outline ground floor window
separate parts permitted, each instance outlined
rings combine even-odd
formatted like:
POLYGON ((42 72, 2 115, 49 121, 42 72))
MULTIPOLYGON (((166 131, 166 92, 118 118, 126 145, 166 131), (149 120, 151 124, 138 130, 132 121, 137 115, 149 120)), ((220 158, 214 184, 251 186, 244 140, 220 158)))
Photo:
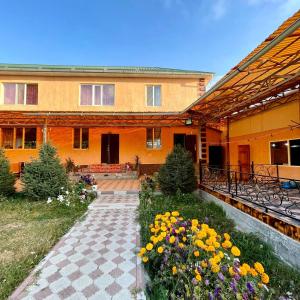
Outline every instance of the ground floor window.
POLYGON ((147 128, 146 133, 146 144, 147 148, 152 149, 157 148, 161 148, 161 128, 147 128))
POLYGON ((287 140, 281 141, 271 142, 271 164, 283 165, 300 166, 300 139, 295 139, 291 140, 287 140))
POLYGON ((89 145, 89 129, 87 128, 74 128, 73 139, 73 148, 76 149, 88 149, 89 145))
POLYGON ((35 128, 21 128, 17 127, 19 128, 2 128, 1 131, 1 146, 5 149, 36 149, 37 143, 37 129, 35 128))

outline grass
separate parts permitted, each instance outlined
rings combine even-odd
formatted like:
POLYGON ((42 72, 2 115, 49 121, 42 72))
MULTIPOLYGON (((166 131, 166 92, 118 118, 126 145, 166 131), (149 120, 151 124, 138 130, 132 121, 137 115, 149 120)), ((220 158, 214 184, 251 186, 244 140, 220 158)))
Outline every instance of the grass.
MULTIPOLYGON (((156 214, 168 211, 178 210, 184 218, 196 218, 214 228, 221 233, 227 232, 231 234, 233 243, 240 248, 242 254, 241 262, 248 262, 253 263, 257 261, 261 261, 270 277, 270 282, 269 287, 273 290, 274 296, 273 300, 289 292, 293 293, 295 299, 300 299, 300 272, 284 263, 274 254, 273 248, 255 235, 241 232, 236 230, 233 220, 227 218, 225 213, 221 207, 212 202, 203 201, 192 195, 167 197, 160 195, 154 196, 150 202, 144 199, 148 197, 142 194, 139 209, 139 221, 141 225, 141 234, 142 244, 145 245, 150 238, 150 234, 148 229, 156 214)), ((163 286, 150 292, 150 299, 165 299, 163 286)), ((154 278, 155 274, 151 274, 151 270, 147 268, 150 278, 154 278)))
POLYGON ((33 268, 49 251, 55 244, 61 236, 65 234, 78 218, 82 216, 86 210, 85 206, 75 207, 60 207, 48 205, 46 202, 38 201, 30 201, 19 194, 13 198, 0 201, 0 300, 7 299, 16 287, 23 281, 33 268))

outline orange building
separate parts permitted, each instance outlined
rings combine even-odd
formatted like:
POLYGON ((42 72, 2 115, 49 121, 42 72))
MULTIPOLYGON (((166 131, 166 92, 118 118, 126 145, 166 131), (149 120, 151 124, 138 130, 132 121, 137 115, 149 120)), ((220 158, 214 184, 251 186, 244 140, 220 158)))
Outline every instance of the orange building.
POLYGON ((159 68, 54 66, 40 65, 1 65, 0 72, 0 144, 5 150, 14 171, 19 172, 20 164, 37 157, 39 145, 49 140, 57 149, 62 161, 70 157, 78 165, 121 164, 134 163, 136 155, 144 167, 155 167, 163 162, 175 143, 181 143, 192 152, 195 162, 199 157, 199 130, 197 124, 187 124, 189 118, 179 113, 205 92, 205 87, 212 77, 212 73, 159 68))

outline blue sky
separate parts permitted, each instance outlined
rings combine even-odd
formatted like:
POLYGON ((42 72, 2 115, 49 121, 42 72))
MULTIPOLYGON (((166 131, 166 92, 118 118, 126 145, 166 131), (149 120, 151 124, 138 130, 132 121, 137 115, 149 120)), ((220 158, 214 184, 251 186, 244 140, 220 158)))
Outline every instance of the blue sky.
POLYGON ((106 0, 54 0, 48 1, 32 0, 20 1, 13 0, 7 1, 1 0, 0 34, 1 38, 0 63, 32 63, 55 64, 160 66, 165 67, 210 71, 215 72, 218 78, 228 71, 272 32, 287 18, 300 8, 300 0, 106 0))

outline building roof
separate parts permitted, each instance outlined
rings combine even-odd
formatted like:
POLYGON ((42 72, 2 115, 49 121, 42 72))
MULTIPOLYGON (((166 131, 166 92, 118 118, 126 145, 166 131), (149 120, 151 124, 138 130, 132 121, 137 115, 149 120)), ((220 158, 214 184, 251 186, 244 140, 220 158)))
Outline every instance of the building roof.
POLYGON ((160 77, 190 77, 194 78, 209 77, 210 80, 214 73, 210 72, 201 71, 193 70, 188 70, 168 68, 154 67, 132 66, 90 66, 68 65, 55 65, 33 64, 0 64, 0 74, 23 73, 21 74, 35 73, 51 75, 56 75, 58 74, 68 76, 80 75, 89 76, 93 75, 100 76, 107 76, 109 73, 109 76, 136 76, 141 77, 151 76, 160 77))
POLYGON ((228 118, 234 120, 257 113, 261 111, 299 98, 300 74, 300 10, 288 19, 273 33, 232 69, 218 82, 209 90, 185 110, 201 118, 202 122, 218 122, 228 118))

